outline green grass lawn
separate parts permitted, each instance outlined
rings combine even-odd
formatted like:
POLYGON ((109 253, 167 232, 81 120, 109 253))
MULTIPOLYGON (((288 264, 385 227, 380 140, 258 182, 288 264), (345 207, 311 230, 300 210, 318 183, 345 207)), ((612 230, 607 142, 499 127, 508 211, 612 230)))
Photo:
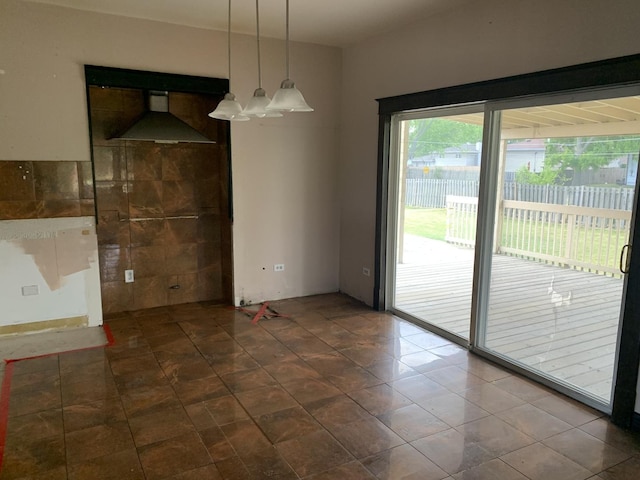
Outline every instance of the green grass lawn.
POLYGON ((416 235, 427 238, 444 241, 446 232, 446 208, 436 209, 415 208, 407 207, 405 210, 405 233, 416 235))

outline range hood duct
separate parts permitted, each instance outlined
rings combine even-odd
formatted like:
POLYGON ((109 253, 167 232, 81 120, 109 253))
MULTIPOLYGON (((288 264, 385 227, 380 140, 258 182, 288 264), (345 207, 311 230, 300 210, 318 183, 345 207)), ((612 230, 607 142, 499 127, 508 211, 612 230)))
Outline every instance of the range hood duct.
POLYGON ((144 141, 152 141, 156 143, 164 143, 173 144, 181 142, 196 143, 207 143, 211 144, 216 142, 209 139, 193 128, 169 112, 169 99, 168 92, 164 91, 149 91, 148 100, 148 104, 149 110, 138 120, 122 134, 115 137, 115 139, 144 141))

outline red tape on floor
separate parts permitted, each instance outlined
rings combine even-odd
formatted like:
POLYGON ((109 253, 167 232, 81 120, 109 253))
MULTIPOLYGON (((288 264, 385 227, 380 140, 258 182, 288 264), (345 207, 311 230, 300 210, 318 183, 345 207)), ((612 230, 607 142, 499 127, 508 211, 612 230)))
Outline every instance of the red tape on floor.
POLYGON ((281 314, 272 309, 269 305, 269 301, 262 303, 260 308, 257 312, 243 307, 235 307, 235 309, 244 313, 252 317, 251 324, 257 324, 259 320, 263 318, 270 319, 276 317, 286 318, 290 318, 290 315, 281 314))
POLYGON ((0 393, 0 471, 2 470, 2 466, 6 442, 7 427, 8 423, 9 399, 10 386, 13 373, 13 361, 5 361, 6 365, 0 393))

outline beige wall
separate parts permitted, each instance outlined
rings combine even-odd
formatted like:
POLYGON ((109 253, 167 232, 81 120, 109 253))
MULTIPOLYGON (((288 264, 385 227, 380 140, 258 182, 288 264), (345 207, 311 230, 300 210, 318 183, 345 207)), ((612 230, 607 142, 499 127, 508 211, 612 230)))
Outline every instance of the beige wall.
MULTIPOLYGON (((235 207, 234 250, 236 298, 255 301, 334 291, 338 289, 339 212, 337 182, 337 119, 339 115, 341 52, 335 48, 295 43, 292 47, 292 77, 316 111, 312 114, 294 114, 282 119, 268 119, 232 124, 233 194, 235 207), (285 263, 285 271, 277 274, 272 271, 274 263, 285 263)), ((14 0, 1 0, 0 6, 0 77, 0 160, 88 160, 90 155, 83 64, 227 78, 226 33, 92 13, 14 0)), ((257 86, 255 37, 234 35, 232 41, 233 56, 232 89, 242 103, 246 103, 257 86)), ((284 42, 266 39, 263 43, 263 86, 272 94, 284 76, 284 42)))
POLYGON ((342 291, 371 304, 373 300, 373 277, 363 277, 362 266, 373 267, 374 255, 377 145, 378 123, 376 99, 386 97, 576 64, 635 53, 639 52, 638 27, 640 23, 640 11, 637 0, 567 0, 560 2, 553 0, 528 1, 524 0, 487 0, 480 2, 472 2, 462 11, 447 12, 403 30, 371 39, 343 51, 343 92, 340 167, 341 228, 340 233, 340 287, 342 291))
MULTIPOLYGON (((373 277, 362 276, 362 266, 373 267, 374 257, 378 116, 375 99, 576 64, 638 53, 640 44, 639 38, 640 10, 637 0, 540 0, 535 2, 523 0, 486 0, 481 2, 471 2, 463 12, 448 12, 401 31, 375 38, 344 50, 343 57, 343 92, 340 167, 340 194, 341 216, 340 245, 340 287, 342 291, 371 304, 373 300, 373 277)), ((636 410, 640 412, 640 398, 636 410)))

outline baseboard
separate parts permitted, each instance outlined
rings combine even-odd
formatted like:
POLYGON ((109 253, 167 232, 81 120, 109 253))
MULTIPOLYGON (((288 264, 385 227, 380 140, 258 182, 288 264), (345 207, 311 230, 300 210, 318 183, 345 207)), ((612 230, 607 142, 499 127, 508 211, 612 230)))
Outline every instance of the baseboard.
POLYGON ((88 318, 85 314, 84 316, 73 317, 43 321, 1 326, 0 327, 0 336, 17 334, 34 333, 59 329, 83 327, 88 326, 88 318))

